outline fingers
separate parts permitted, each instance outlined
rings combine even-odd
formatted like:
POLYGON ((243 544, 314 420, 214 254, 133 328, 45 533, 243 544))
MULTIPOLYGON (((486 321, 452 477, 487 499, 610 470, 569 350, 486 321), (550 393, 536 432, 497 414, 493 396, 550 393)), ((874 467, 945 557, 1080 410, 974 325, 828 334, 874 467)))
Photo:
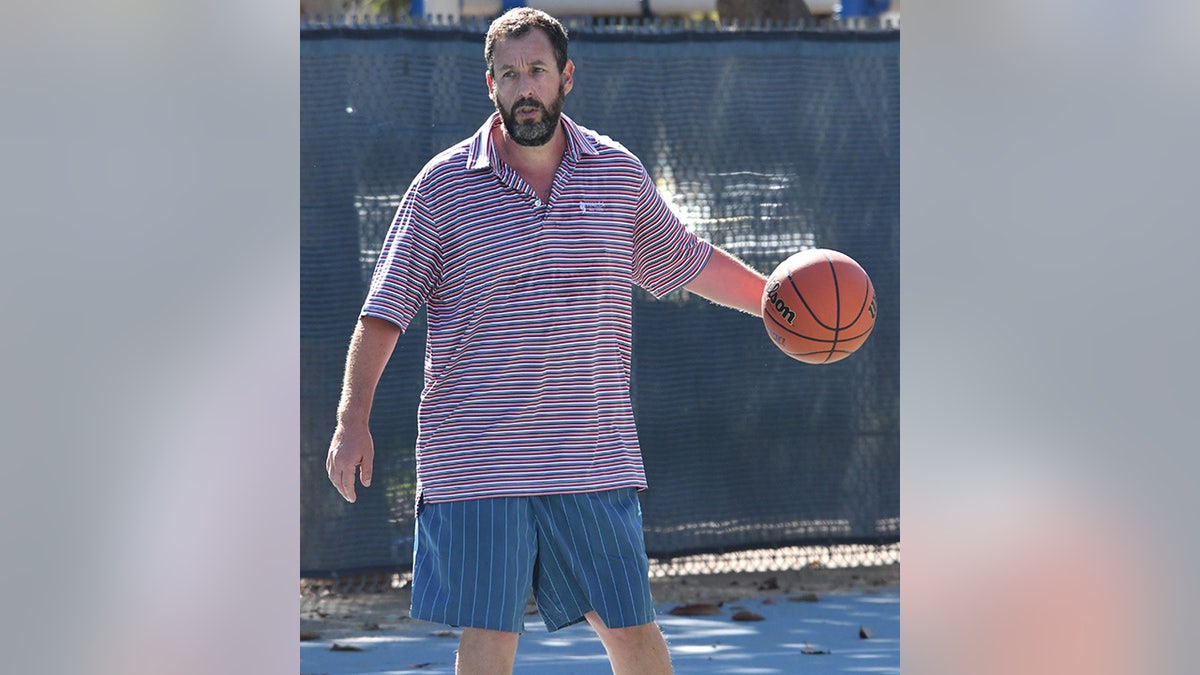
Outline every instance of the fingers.
POLYGON ((352 464, 348 466, 343 466, 332 456, 327 461, 327 471, 330 480, 340 493, 347 501, 352 503, 356 501, 356 488, 355 483, 356 473, 360 473, 363 487, 370 487, 372 475, 372 462, 369 457, 363 458, 360 464, 352 464))
POLYGON ((339 473, 339 480, 338 487, 339 491, 347 501, 352 503, 356 501, 355 484, 355 467, 351 466, 339 473))
POLYGON ((327 457, 326 468, 329 479, 342 496, 349 502, 354 502, 356 498, 354 487, 355 466, 344 467, 339 460, 340 456, 337 451, 331 449, 327 457))
POLYGON ((373 464, 371 456, 365 456, 362 460, 359 469, 360 479, 364 487, 368 487, 370 486, 373 473, 373 464))
POLYGON ((370 487, 373 470, 373 446, 369 433, 346 433, 339 427, 334 436, 326 461, 326 468, 329 479, 345 500, 352 503, 356 501, 356 476, 361 470, 361 479, 363 487, 370 487))

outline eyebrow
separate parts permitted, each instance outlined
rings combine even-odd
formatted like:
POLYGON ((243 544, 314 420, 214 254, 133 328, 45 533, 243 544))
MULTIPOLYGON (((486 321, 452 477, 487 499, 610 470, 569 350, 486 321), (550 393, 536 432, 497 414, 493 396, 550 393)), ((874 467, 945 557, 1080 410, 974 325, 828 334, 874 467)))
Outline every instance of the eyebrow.
MULTIPOLYGON (((541 66, 545 67, 548 66, 548 62, 539 59, 528 62, 527 66, 541 66)), ((499 71, 518 68, 515 64, 501 64, 496 66, 496 70, 499 71)))

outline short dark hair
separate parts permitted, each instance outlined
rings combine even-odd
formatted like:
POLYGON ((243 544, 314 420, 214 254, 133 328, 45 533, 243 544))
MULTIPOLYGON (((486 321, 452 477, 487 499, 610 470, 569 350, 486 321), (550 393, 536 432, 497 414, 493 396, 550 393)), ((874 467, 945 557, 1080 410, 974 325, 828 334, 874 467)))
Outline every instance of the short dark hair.
POLYGON ((486 36, 484 55, 488 73, 493 75, 495 46, 499 40, 522 37, 535 27, 545 33, 551 44, 559 72, 563 71, 567 62, 568 36, 565 28, 560 21, 543 11, 526 7, 518 7, 510 10, 497 18, 490 25, 486 36))

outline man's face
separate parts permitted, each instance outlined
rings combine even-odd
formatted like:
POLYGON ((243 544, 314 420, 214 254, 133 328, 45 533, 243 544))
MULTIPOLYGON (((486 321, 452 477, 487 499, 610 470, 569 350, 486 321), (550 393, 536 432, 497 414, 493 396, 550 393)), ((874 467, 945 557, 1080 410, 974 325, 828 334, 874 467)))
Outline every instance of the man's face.
POLYGON ((531 146, 542 146, 551 139, 558 125, 566 94, 572 87, 573 63, 568 61, 563 72, 559 72, 549 40, 542 31, 535 29, 518 38, 510 38, 497 42, 494 53, 493 72, 488 74, 489 94, 502 118, 508 136, 520 145, 531 146))

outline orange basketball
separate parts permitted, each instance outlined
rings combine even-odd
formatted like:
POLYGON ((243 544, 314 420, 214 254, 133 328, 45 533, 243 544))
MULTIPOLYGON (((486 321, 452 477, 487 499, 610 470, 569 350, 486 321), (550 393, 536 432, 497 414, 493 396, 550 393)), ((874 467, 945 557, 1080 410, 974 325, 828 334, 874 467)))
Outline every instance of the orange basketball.
POLYGON ((810 249, 794 254, 779 265, 768 278, 762 298, 763 321, 769 336, 779 349, 792 358, 809 364, 822 364, 836 362, 850 355, 863 345, 874 327, 877 310, 875 292, 870 278, 858 263, 845 254, 829 249, 810 249))

